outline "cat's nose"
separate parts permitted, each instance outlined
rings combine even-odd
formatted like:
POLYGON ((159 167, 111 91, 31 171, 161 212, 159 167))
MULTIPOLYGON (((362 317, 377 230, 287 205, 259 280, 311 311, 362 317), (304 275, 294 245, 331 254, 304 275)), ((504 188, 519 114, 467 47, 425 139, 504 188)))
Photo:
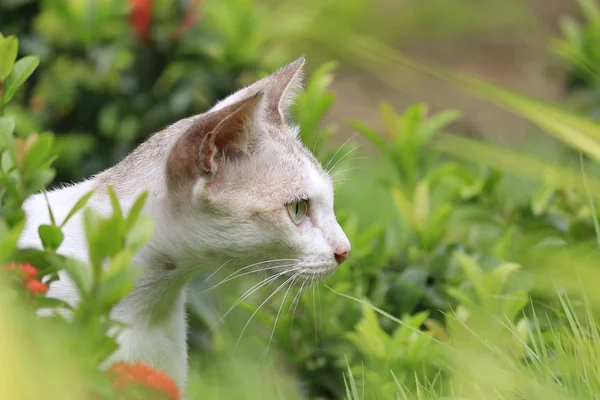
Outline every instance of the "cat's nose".
POLYGON ((351 248, 350 242, 346 240, 342 242, 337 244, 336 245, 334 249, 334 256, 336 261, 338 265, 342 263, 348 258, 351 248))

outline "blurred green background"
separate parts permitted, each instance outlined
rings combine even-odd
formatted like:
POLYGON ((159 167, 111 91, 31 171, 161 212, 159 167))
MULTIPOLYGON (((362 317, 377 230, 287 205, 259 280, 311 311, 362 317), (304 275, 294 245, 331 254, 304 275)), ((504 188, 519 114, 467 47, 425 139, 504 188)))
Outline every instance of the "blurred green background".
POLYGON ((597 325, 600 233, 598 211, 600 143, 600 12, 594 0, 280 0, 1 0, 0 32, 19 37, 19 56, 40 55, 40 66, 3 112, 15 118, 16 136, 53 131, 57 153, 55 186, 79 180, 113 165, 152 133, 181 118, 200 113, 225 96, 303 54, 307 59, 306 89, 293 110, 306 144, 331 171, 336 183, 336 212, 353 245, 352 257, 326 283, 274 297, 265 305, 268 289, 243 297, 254 283, 251 276, 218 284, 229 276, 200 276, 190 289, 190 344, 193 369, 188 390, 190 399, 395 399, 400 398, 595 399, 600 397, 600 337, 597 325), (243 299, 223 321, 219 320, 239 299, 243 299))

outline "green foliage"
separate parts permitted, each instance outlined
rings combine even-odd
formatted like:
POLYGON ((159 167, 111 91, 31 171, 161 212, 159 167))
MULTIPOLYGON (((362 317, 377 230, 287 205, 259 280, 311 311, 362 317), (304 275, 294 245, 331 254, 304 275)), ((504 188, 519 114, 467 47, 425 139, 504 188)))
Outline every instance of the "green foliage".
POLYGON ((551 47, 556 53, 569 62, 570 69, 566 87, 571 90, 582 88, 592 97, 592 105, 597 105, 597 92, 599 83, 598 78, 600 71, 598 64, 600 60, 600 52, 598 46, 598 36, 600 32, 600 9, 592 0, 578 0, 585 22, 579 23, 573 18, 567 16, 562 19, 561 24, 562 38, 553 40, 551 47))
MULTIPOLYGON (((56 220, 47 198, 50 222, 37 229, 43 250, 23 248, 18 243, 25 221, 23 202, 53 182, 75 179, 111 165, 147 135, 182 117, 202 111, 213 102, 282 63, 286 52, 272 42, 307 39, 350 61, 397 88, 396 69, 400 64, 451 83, 529 120, 564 146, 559 159, 500 147, 445 133, 461 115, 454 109, 431 114, 423 103, 399 112, 386 103, 380 104, 381 132, 355 120, 348 123, 383 156, 374 163, 361 160, 352 138, 333 150, 327 140, 336 133, 336 126, 321 124, 337 97, 329 91, 337 61, 315 67, 292 111, 303 139, 331 173, 335 183, 337 216, 353 245, 351 258, 322 286, 304 282, 304 293, 284 292, 271 304, 250 296, 235 302, 243 307, 225 329, 214 329, 223 313, 219 298, 199 281, 191 292, 190 333, 193 366, 188 391, 188 398, 265 398, 432 399, 436 398, 561 399, 594 399, 600 391, 596 367, 600 346, 598 327, 598 215, 600 130, 589 114, 598 95, 598 10, 592 1, 580 1, 587 20, 580 24, 566 20, 563 39, 555 41, 552 48, 572 65, 572 78, 583 83, 592 100, 573 111, 573 104, 548 104, 471 77, 416 62, 373 38, 387 36, 384 22, 370 35, 359 33, 366 15, 382 14, 368 3, 329 2, 310 6, 283 1, 274 10, 250 0, 207 1, 198 25, 198 2, 155 0, 151 11, 120 1, 50 1, 18 0, 0 4, 0 21, 13 36, 0 37, 0 265, 10 267, 0 273, 0 357, 19 380, 0 380, 0 391, 8 398, 83 398, 136 398, 116 390, 99 368, 117 348, 115 337, 121 326, 111 319, 111 310, 132 288, 141 269, 131 263, 134 253, 151 237, 152 221, 142 213, 145 194, 126 210, 109 188, 112 207, 108 215, 99 215, 86 206, 96 193, 85 194, 61 222, 56 220), (89 263, 60 255, 66 223, 83 222, 89 263), (44 285, 57 279, 59 272, 72 279, 81 301, 75 306, 44 297, 44 285), (35 265, 38 294, 30 288, 18 266, 35 265), (242 335, 249 317, 260 321, 255 332, 242 335), (323 25, 323 15, 341 16, 323 25), (55 353, 56 344, 74 351, 55 353), (35 319, 34 310, 47 316, 35 319)), ((457 22, 447 18, 443 31, 453 31, 457 22)), ((452 10, 453 2, 435 2, 452 10)), ((469 16, 481 12, 469 5, 469 16)))

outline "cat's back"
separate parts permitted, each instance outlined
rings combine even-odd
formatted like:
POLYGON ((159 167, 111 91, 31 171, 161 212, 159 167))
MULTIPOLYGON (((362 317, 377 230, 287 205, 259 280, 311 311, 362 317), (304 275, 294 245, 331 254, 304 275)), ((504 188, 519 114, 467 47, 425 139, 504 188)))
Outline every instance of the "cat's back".
MULTIPOLYGON (((67 186, 48 192, 46 197, 41 193, 29 197, 23 206, 26 216, 26 223, 24 231, 19 241, 19 247, 41 248, 42 244, 38 232, 39 225, 51 224, 51 220, 48 205, 50 205, 56 223, 61 224, 77 201, 88 192, 94 189, 95 185, 93 181, 89 180, 73 185, 67 186)), ((82 221, 82 213, 79 212, 69 220, 63 228, 64 240, 58 250, 60 254, 77 258, 81 260, 87 260, 87 250, 84 229, 82 221)))

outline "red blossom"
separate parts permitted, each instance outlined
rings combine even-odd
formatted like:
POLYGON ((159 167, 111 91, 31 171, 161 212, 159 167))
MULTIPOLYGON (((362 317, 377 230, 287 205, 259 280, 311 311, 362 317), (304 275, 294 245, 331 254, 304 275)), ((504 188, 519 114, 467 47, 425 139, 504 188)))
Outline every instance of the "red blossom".
POLYGON ((131 8, 129 19, 130 26, 139 38, 144 41, 148 41, 150 32, 152 25, 153 7, 152 0, 129 0, 131 8))
POLYGON ((4 266, 5 271, 10 272, 15 271, 18 265, 19 274, 22 278, 24 282, 26 282, 35 278, 39 272, 38 269, 30 264, 16 264, 12 263, 4 266))
POLYGON ((39 272, 37 268, 36 268, 30 264, 20 264, 19 267, 20 271, 25 275, 25 280, 34 280, 38 273, 39 272))
POLYGON ((142 363, 120 363, 113 364, 106 374, 111 378, 114 387, 118 389, 123 389, 132 386, 143 386, 165 394, 169 400, 176 400, 181 398, 181 393, 179 392, 175 382, 162 371, 158 371, 142 363))
POLYGON ((198 10, 204 0, 192 0, 188 3, 188 7, 185 15, 183 19, 180 23, 171 34, 172 39, 178 39, 186 33, 192 28, 199 22, 199 14, 198 10))
POLYGON ((41 281, 34 279, 26 282, 26 287, 33 293, 37 295, 38 294, 44 294, 48 291, 49 287, 49 285, 41 282, 41 281))
POLYGON ((15 263, 4 266, 4 271, 10 272, 17 271, 18 266, 18 274, 25 285, 33 294, 44 294, 49 290, 49 285, 41 282, 36 278, 39 272, 37 268, 30 264, 13 264, 15 263))

